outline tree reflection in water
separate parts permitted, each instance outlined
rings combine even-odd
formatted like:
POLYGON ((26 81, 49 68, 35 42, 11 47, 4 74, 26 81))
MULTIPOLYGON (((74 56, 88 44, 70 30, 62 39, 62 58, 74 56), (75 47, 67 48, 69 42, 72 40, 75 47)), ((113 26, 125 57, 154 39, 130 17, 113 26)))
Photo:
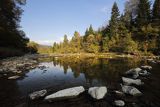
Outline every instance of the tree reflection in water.
POLYGON ((88 57, 58 57, 60 58, 55 57, 51 60, 53 60, 53 65, 60 65, 62 68, 63 66, 64 74, 67 74, 67 72, 70 68, 73 73, 75 78, 77 78, 81 75, 79 74, 84 74, 86 81, 87 82, 91 85, 90 86, 96 85, 100 85, 101 84, 96 84, 96 81, 103 84, 104 85, 111 86, 111 87, 119 81, 119 76, 124 72, 130 69, 131 68, 136 67, 141 64, 140 60, 136 59, 132 60, 134 59, 124 58, 122 61, 122 58, 114 59, 100 58, 96 57, 92 58, 88 57))

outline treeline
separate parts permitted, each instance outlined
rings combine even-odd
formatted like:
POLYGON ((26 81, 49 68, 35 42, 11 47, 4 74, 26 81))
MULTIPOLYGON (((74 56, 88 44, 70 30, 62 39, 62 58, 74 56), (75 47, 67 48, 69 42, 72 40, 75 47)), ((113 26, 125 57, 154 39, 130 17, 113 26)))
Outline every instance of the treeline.
POLYGON ((23 5, 25 5, 26 1, 24 0, 0 0, 0 57, 7 57, 9 56, 20 55, 28 51, 27 44, 29 41, 29 40, 25 35, 25 34, 20 28, 20 22, 21 16, 23 11, 21 7, 23 5))
POLYGON ((81 36, 76 30, 71 40, 68 39, 66 34, 62 43, 54 43, 53 46, 53 52, 58 53, 77 53, 86 52, 90 53, 109 52, 117 52, 124 53, 137 54, 142 53, 147 54, 149 53, 160 54, 160 0, 155 0, 153 4, 151 4, 151 1, 147 0, 130 0, 126 2, 124 11, 121 15, 120 13, 116 2, 114 3, 112 8, 111 17, 109 21, 109 24, 95 31, 92 27, 92 25, 90 25, 90 27, 86 29, 85 35, 81 36))

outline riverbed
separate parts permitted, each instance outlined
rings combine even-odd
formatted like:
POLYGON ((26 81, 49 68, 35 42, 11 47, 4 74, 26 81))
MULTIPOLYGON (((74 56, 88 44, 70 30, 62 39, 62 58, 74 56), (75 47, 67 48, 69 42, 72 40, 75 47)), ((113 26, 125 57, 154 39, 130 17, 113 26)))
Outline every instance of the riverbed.
POLYGON ((152 63, 147 61, 140 58, 109 58, 87 57, 47 57, 43 58, 39 58, 37 66, 32 69, 25 72, 22 77, 14 80, 10 80, 4 77, 0 77, 0 107, 76 107, 113 107, 113 101, 118 99, 125 101, 127 107, 160 107, 160 84, 159 86, 160 80, 160 64, 156 63, 152 63), (105 86, 108 88, 108 92, 104 99, 98 101, 93 99, 85 92, 76 98, 72 99, 63 100, 55 101, 51 103, 47 102, 42 99, 35 100, 33 101, 29 99, 28 95, 33 92, 44 89, 48 90, 48 95, 55 92, 67 88, 74 87, 76 86, 84 86, 86 90, 90 87, 99 86, 105 86), (121 90, 120 85, 122 81, 121 78, 124 74, 124 73, 130 69, 142 66, 143 65, 150 65, 153 69, 149 72, 151 73, 149 76, 141 78, 144 83, 144 85, 136 87, 144 94, 139 97, 135 97, 127 95, 123 96, 116 96, 113 92, 117 90, 121 90))

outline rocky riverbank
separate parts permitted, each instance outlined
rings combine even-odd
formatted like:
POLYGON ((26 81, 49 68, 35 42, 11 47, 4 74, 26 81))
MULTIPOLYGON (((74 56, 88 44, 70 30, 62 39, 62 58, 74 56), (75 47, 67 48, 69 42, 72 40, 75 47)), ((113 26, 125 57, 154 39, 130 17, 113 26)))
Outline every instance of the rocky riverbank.
POLYGON ((19 57, 13 57, 1 60, 0 61, 0 77, 4 77, 10 79, 17 79, 21 77, 25 72, 35 68, 37 67, 39 63, 38 58, 45 57, 47 56, 45 55, 33 54, 31 55, 26 55, 19 57))

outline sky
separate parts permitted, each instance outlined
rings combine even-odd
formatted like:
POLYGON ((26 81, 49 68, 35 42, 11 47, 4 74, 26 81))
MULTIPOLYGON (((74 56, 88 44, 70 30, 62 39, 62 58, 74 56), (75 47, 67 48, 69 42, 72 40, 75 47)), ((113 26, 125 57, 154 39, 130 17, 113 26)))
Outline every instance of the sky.
POLYGON ((111 11, 112 6, 115 1, 117 2, 120 12, 123 12, 124 8, 124 5, 126 0, 27 0, 27 4, 23 7, 24 10, 21 21, 22 30, 26 33, 26 36, 30 38, 31 41, 34 41, 40 44, 47 45, 51 45, 55 42, 59 42, 63 40, 63 37, 66 33, 69 39, 73 36, 73 35, 75 31, 77 31, 82 35, 83 35, 87 27, 88 27, 92 24, 93 28, 96 30, 100 27, 107 24, 109 19, 110 19, 111 11))

